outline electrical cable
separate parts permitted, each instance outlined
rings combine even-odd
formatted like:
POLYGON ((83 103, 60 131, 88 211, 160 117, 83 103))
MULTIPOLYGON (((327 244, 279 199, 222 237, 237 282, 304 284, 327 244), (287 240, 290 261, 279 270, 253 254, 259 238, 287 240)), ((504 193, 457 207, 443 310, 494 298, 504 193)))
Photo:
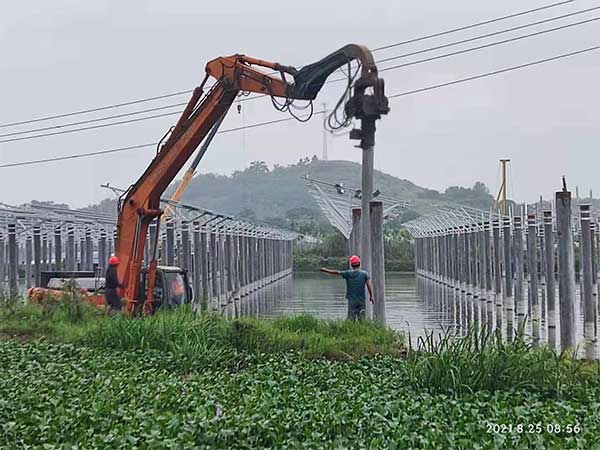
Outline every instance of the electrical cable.
MULTIPOLYGON (((379 70, 382 72, 418 64, 474 51, 485 48, 512 42, 519 40, 592 22, 600 19, 600 17, 594 18, 562 26, 487 44, 416 61, 384 68, 379 70)), ((377 63, 385 62, 416 55, 469 42, 544 23, 600 9, 599 6, 524 25, 466 39, 395 56, 378 60, 377 63)), ((91 123, 117 118, 126 117, 154 111, 167 109, 188 104, 184 102, 175 104, 141 110, 133 112, 53 126, 4 134, 0 135, 0 138, 33 133, 34 132, 63 128, 82 124, 91 123)), ((274 108, 282 112, 289 111, 290 107, 300 111, 313 106, 309 103, 303 107, 296 106, 293 101, 286 100, 282 105, 272 97, 274 108)), ((244 98, 240 98, 238 102, 257 99, 268 96, 268 94, 261 94, 250 96, 243 94, 244 98)), ((328 84, 347 80, 347 74, 342 70, 346 77, 328 80, 323 84, 328 84)), ((104 125, 109 126, 131 123, 128 120, 104 125)), ((163 115, 156 115, 133 121, 138 121, 163 117, 163 115)), ((52 136, 52 133, 27 137, 22 140, 38 137, 52 136)), ((86 127, 75 131, 83 131, 91 129, 86 127)), ((290 112, 299 121, 298 116, 290 112)), ((1 142, 11 142, 11 140, 0 141, 1 142)), ((171 114, 180 114, 176 112, 171 114)))
MULTIPOLYGON (((388 99, 398 98, 449 86, 467 82, 512 71, 566 58, 582 54, 600 49, 600 45, 595 46, 547 58, 533 61, 468 77, 413 90, 390 95, 388 99)), ((70 159, 80 158, 135 149, 145 147, 153 147, 157 143, 153 143, 101 151, 51 158, 4 164, 0 165, 0 168, 4 168, 37 164, 70 159)), ((287 121, 294 120, 293 116, 249 125, 220 131, 217 133, 228 133, 246 129, 259 127, 287 121)), ((320 114, 325 111, 316 111, 315 114, 320 114)))
POLYGON ((117 148, 93 152, 78 154, 50 158, 21 162, 4 164, 0 166, 2 168, 31 165, 52 162, 81 158, 100 155, 120 152, 148 147, 153 147, 157 145, 157 143, 150 143, 117 148))
POLYGON ((100 111, 110 109, 127 106, 152 101, 176 96, 186 94, 193 93, 193 88, 188 90, 180 91, 172 93, 136 100, 119 103, 105 106, 86 109, 77 111, 38 118, 4 124, 0 125, 1 128, 38 122, 60 118, 100 111))
POLYGON ((600 49, 600 45, 580 50, 563 54, 510 67, 480 74, 455 80, 412 90, 388 96, 389 99, 401 97, 449 86, 471 81, 508 72, 545 63, 581 54, 600 49))
MULTIPOLYGON (((574 2, 576 0, 567 0, 559 2, 491 19, 423 36, 382 46, 372 49, 373 52, 384 50, 449 34, 454 33, 513 18, 553 8, 574 2)), ((171 93, 103 106, 85 109, 72 112, 48 116, 2 124, 0 124, 0 128, 2 128, 33 123, 95 112, 158 100, 177 96, 192 93, 194 89, 189 89, 171 93)))
POLYGON ((379 72, 383 72, 411 66, 423 63, 428 62, 475 51, 520 40, 545 34, 593 22, 600 20, 600 16, 577 22, 532 33, 494 42, 457 51, 443 54, 410 62, 386 67, 378 70, 379 72))
POLYGON ((449 43, 423 49, 402 54, 386 58, 376 60, 376 63, 382 63, 433 51, 483 39, 539 25, 586 13, 600 9, 600 6, 589 8, 562 15, 534 22, 527 23, 523 25, 513 27, 461 40, 455 41, 449 43))
POLYGON ((472 24, 455 28, 440 32, 395 43, 375 48, 371 51, 380 51, 425 40, 474 28, 509 19, 536 12, 571 3, 575 0, 568 0, 528 10, 515 13, 492 19, 487 20, 472 24))
MULTIPOLYGON (((405 63, 381 68, 378 72, 385 72, 458 55, 541 35, 589 23, 600 20, 600 16, 576 22, 507 39, 465 49, 405 63)), ((27 136, 13 137, 6 139, 0 139, 0 143, 14 142, 90 130, 112 126, 138 122, 146 120, 165 117, 180 114, 181 110, 168 113, 157 114, 134 119, 130 119, 98 125, 94 125, 67 130, 63 130, 44 133, 27 136)), ((338 118, 338 112, 345 100, 350 94, 353 82, 357 75, 360 66, 358 66, 353 76, 329 80, 328 83, 337 82, 347 80, 348 84, 327 120, 327 126, 330 131, 335 131, 346 127, 349 123, 348 119, 343 112, 342 118, 338 118)), ((282 112, 289 112, 297 121, 306 122, 312 117, 312 101, 308 105, 311 109, 311 114, 307 117, 302 118, 294 113, 290 108, 293 104, 293 100, 288 98, 280 104, 272 94, 270 86, 266 85, 272 102, 275 109, 282 112)), ((247 100, 258 97, 248 97, 239 101, 247 100)))
POLYGON ((188 102, 179 103, 152 108, 126 113, 100 118, 91 119, 75 122, 45 127, 29 130, 15 132, 4 134, 0 134, 0 138, 9 137, 11 136, 27 134, 35 132, 44 131, 85 124, 98 122, 115 118, 129 117, 135 115, 141 114, 146 112, 150 112, 168 109, 174 107, 185 106, 188 102))
POLYGON ((94 125, 67 130, 56 131, 28 136, 16 137, 0 140, 0 143, 5 143, 21 141, 32 139, 52 136, 72 133, 76 132, 85 131, 119 125, 138 122, 146 120, 181 114, 182 110, 173 112, 158 114, 140 118, 123 120, 106 124, 94 125))

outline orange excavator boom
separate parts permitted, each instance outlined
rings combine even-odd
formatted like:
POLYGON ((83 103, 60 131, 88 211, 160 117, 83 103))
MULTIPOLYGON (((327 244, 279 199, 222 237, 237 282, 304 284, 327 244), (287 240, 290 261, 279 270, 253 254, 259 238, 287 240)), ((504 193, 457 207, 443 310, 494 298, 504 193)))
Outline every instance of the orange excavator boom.
MULTIPOLYGON (((156 156, 136 183, 125 193, 120 205, 117 228, 116 254, 121 262, 118 268, 118 275, 124 286, 128 312, 136 312, 136 305, 143 303, 146 314, 153 312, 153 295, 157 264, 156 254, 150 257, 145 299, 138 298, 138 288, 148 227, 154 219, 160 225, 160 216, 164 213, 160 208, 161 196, 203 140, 216 129, 240 92, 251 92, 292 100, 313 100, 331 73, 354 60, 358 60, 361 65, 361 75, 354 84, 353 96, 345 106, 346 114, 361 121, 362 130, 355 130, 350 138, 361 139, 361 146, 373 145, 375 120, 389 111, 383 88, 383 80, 379 79, 370 51, 364 47, 350 44, 314 64, 304 66, 301 70, 275 63, 242 55, 215 58, 206 65, 206 75, 200 86, 196 89, 169 137, 161 146, 156 156), (279 77, 260 71, 259 67, 270 69, 277 72, 279 77), (207 89, 206 84, 210 76, 217 81, 207 89), (372 87, 372 94, 366 91, 372 87)), ((152 246, 155 254, 157 246, 156 242, 152 246)), ((193 175, 194 167, 189 177, 193 175)))

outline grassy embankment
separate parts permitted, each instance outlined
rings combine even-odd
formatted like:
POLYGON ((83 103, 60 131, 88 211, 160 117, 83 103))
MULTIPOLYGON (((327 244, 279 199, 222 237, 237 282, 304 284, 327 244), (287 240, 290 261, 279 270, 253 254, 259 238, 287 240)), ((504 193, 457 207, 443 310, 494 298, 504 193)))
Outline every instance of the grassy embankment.
POLYGON ((600 377, 596 366, 520 342, 506 344, 485 333, 471 333, 465 340, 424 341, 421 350, 402 355, 401 336, 369 323, 328 322, 305 316, 272 320, 227 320, 214 316, 195 316, 187 310, 161 314, 142 320, 107 316, 83 307, 63 304, 45 308, 21 307, 0 310, 0 332, 5 339, 0 344, 0 448, 382 448, 597 448, 600 436, 600 377))

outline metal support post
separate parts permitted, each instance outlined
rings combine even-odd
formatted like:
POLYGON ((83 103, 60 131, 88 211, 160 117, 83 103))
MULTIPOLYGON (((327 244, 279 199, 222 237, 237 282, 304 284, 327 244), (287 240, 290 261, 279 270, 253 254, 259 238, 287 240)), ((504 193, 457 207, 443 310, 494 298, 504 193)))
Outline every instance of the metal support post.
POLYGON ((524 332, 526 309, 526 301, 524 297, 523 284, 524 279, 523 252, 522 220, 520 216, 515 216, 513 220, 513 237, 514 241, 513 245, 514 251, 515 277, 515 297, 517 316, 517 332, 519 336, 524 332))
POLYGON ((33 231, 33 246, 34 268, 34 286, 41 286, 41 263, 42 259, 41 250, 41 230, 39 226, 34 226, 33 231))
MULTIPOLYGON (((362 212, 361 223, 361 255, 360 253, 362 269, 371 272, 371 257, 372 253, 371 244, 371 233, 368 231, 371 230, 370 203, 372 199, 373 187, 374 151, 374 146, 364 146, 362 153, 362 172, 361 201, 362 212)), ((373 311, 371 305, 367 301, 366 308, 366 318, 371 319, 373 311)))
POLYGON ((202 258, 200 230, 200 223, 194 220, 193 225, 193 262, 194 260, 193 269, 193 279, 194 301, 194 308, 196 311, 199 307, 201 311, 206 311, 206 305, 202 287, 203 283, 202 276, 202 258))
POLYGON ((55 226, 54 235, 54 249, 55 255, 54 270, 60 271, 63 267, 62 244, 62 229, 60 224, 55 226))
POLYGON ((26 287, 31 288, 33 284, 32 269, 31 263, 33 258, 32 239, 31 235, 26 236, 25 251, 25 267, 26 287))
POLYGON ((174 224, 172 220, 167 220, 166 225, 166 264, 169 266, 173 266, 175 263, 175 233, 174 224))
POLYGON ((108 256, 107 251, 107 239, 106 230, 101 230, 100 235, 98 246, 98 267, 101 273, 104 273, 107 267, 108 256))
POLYGON ((593 344, 596 338, 595 334, 597 310, 597 305, 594 304, 593 289, 593 267, 591 221, 591 208, 589 204, 580 204, 580 220, 581 240, 580 244, 581 252, 581 261, 582 265, 580 271, 582 277, 583 293, 583 316, 584 324, 583 333, 585 341, 586 355, 589 359, 594 359, 594 351, 593 344))
POLYGON ((544 223, 544 242, 545 250, 544 254, 545 260, 546 286, 547 314, 548 338, 548 346, 555 351, 556 347, 556 304, 555 279, 554 237, 552 215, 552 211, 543 211, 544 223))
POLYGON ((378 323, 382 325, 386 324, 385 305, 385 279, 383 221, 383 203, 380 201, 370 201, 371 236, 372 254, 371 262, 372 266, 372 283, 374 299, 373 312, 373 319, 378 323))
POLYGON ((11 298, 15 299, 19 296, 18 287, 18 250, 16 236, 16 224, 12 223, 8 223, 8 251, 9 273, 9 293, 11 298))
MULTIPOLYGON (((72 271, 76 270, 76 263, 75 236, 75 232, 74 228, 72 224, 68 224, 67 229, 67 238, 66 261, 66 265, 67 271, 72 271)), ((35 254, 35 248, 34 250, 34 256, 35 254)))
POLYGON ((540 338, 540 310, 539 297, 538 274, 537 241, 537 224, 535 214, 528 214, 527 247, 527 253, 528 273, 530 281, 530 291, 529 296, 531 303, 533 345, 538 345, 540 338))
POLYGON ((558 265, 560 325, 560 342, 562 350, 568 349, 573 350, 576 345, 575 304, 575 269, 573 245, 572 215, 571 202, 571 193, 567 191, 556 192, 557 239, 558 245, 558 265))
POLYGON ((211 302, 211 296, 209 274, 208 238, 207 231, 201 231, 200 236, 200 256, 201 260, 202 282, 202 294, 201 303, 203 310, 207 310, 211 302))
POLYGON ((190 261, 191 251, 190 247, 189 226, 186 222, 181 228, 181 259, 180 263, 183 270, 190 271, 190 261))

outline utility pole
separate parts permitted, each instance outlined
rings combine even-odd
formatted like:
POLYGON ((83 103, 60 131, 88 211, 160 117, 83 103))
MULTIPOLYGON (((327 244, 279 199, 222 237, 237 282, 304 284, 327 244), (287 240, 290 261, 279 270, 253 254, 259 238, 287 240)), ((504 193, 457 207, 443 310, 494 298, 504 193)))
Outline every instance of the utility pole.
POLYGON ((323 112, 323 117, 322 138, 322 143, 323 147, 322 152, 322 159, 326 161, 328 160, 327 138, 326 122, 327 118, 327 105, 324 101, 322 104, 323 112))
MULTIPOLYGON (((371 259, 372 251, 370 204, 372 199, 373 187, 374 149, 374 140, 370 138, 362 148, 362 192, 361 205, 362 209, 361 222, 361 257, 362 261, 361 265, 363 270, 371 271, 371 259)), ((366 318, 372 319, 372 306, 368 301, 366 304, 366 318)), ((374 139, 374 130, 375 126, 374 122, 362 127, 372 126, 372 130, 371 135, 374 139)))

